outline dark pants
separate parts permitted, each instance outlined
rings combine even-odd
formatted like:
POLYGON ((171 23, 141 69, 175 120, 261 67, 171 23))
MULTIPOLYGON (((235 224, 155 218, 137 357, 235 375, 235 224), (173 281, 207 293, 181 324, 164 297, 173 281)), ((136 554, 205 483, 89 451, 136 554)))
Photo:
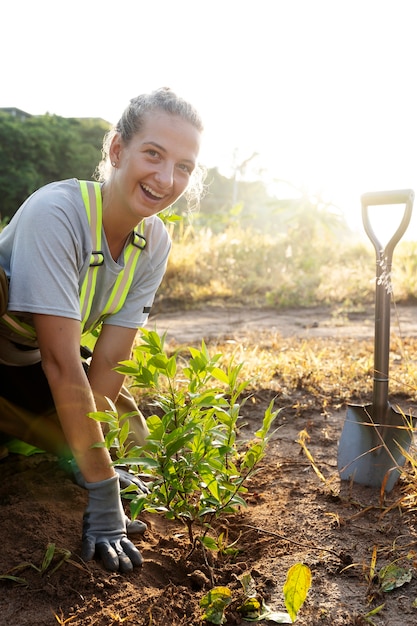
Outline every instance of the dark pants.
MULTIPOLYGON (((22 367, 0 365, 0 431, 43 449, 56 453, 61 454, 66 444, 48 382, 42 368, 41 363, 22 367)), ((120 417, 124 416, 129 421, 130 431, 128 439, 132 444, 142 446, 149 432, 144 418, 137 406, 136 402, 126 387, 122 387, 116 402, 116 407, 120 417)), ((88 370, 87 362, 83 362, 84 369, 88 370)))
POLYGON ((54 403, 48 382, 44 373, 40 362, 33 365, 20 367, 16 366, 9 366, 0 364, 0 396, 27 410, 31 411, 37 414, 53 409, 54 403))

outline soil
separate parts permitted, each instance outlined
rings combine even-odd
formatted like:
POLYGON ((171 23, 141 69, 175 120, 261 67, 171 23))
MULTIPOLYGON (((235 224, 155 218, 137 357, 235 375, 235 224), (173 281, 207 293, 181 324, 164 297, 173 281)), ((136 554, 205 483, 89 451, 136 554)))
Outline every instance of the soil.
MULTIPOLYGON (((293 398, 277 417, 280 427, 272 438, 259 473, 251 481, 246 508, 222 520, 217 530, 226 532, 229 542, 237 540, 238 554, 233 557, 211 552, 207 558, 197 549, 191 554, 184 526, 157 515, 142 515, 149 527, 144 536, 134 539, 145 560, 142 568, 126 575, 106 572, 98 562, 83 563, 80 558, 80 530, 87 496, 51 455, 39 454, 27 457, 12 453, 0 462, 0 515, 1 541, 0 576, 10 573, 25 579, 25 585, 3 578, 0 582, 0 626, 48 626, 56 623, 78 625, 198 626, 201 622, 200 599, 214 586, 227 586, 232 590, 234 601, 226 612, 227 624, 245 624, 236 607, 242 601, 240 575, 251 574, 258 594, 273 611, 285 611, 282 589, 290 566, 302 562, 312 570, 312 584, 306 600, 298 614, 297 624, 335 626, 367 624, 405 626, 417 623, 417 523, 414 508, 399 506, 406 486, 402 478, 388 495, 381 496, 379 490, 340 481, 337 469, 337 446, 347 407, 328 405, 324 411, 304 399, 304 411, 294 409, 300 399, 293 398), (375 575, 382 567, 394 562, 413 570, 412 580, 388 592, 383 592, 375 575), (311 464, 297 440, 303 429, 309 434, 308 447, 315 462, 311 464), (41 568, 48 544, 56 544, 52 562, 43 573, 33 567, 41 568), (324 483, 314 470, 316 466, 325 477, 324 483), (377 559, 372 571, 372 555, 377 559)), ((327 309, 302 310, 282 312, 215 307, 205 310, 157 314, 150 322, 174 344, 199 345, 202 340, 252 341, 257 331, 273 332, 302 339, 316 336, 360 340, 373 337, 372 311, 364 311, 349 315, 338 315, 327 309)), ((256 431, 275 390, 259 388, 245 405, 245 436, 256 431)), ((403 306, 399 312, 402 335, 417 338, 417 309, 403 306)))

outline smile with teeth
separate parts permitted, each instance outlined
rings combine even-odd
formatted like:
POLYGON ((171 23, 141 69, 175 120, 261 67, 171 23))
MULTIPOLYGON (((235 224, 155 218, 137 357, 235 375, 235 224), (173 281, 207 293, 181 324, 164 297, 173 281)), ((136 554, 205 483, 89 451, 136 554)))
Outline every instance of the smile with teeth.
POLYGON ((156 192, 146 184, 141 184, 142 189, 148 194, 157 199, 162 199, 164 196, 164 194, 160 194, 156 192))

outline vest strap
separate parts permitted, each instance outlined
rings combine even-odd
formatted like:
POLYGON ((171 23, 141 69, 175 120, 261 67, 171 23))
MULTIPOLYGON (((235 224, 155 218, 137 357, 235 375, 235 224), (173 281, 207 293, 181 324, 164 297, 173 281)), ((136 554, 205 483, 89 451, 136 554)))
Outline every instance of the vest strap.
POLYGON ((102 235, 102 200, 100 183, 91 181, 79 181, 88 219, 90 226, 93 250, 88 271, 81 288, 80 297, 80 305, 83 334, 90 332, 100 324, 106 317, 119 311, 124 304, 134 277, 135 271, 140 254, 147 244, 144 235, 144 221, 140 223, 141 232, 133 231, 131 240, 124 249, 124 266, 117 278, 108 300, 101 314, 100 319, 86 327, 87 322, 91 311, 99 268, 104 262, 104 256, 101 251, 102 235))
POLYGON ((97 183, 86 181, 79 181, 81 192, 85 207, 90 228, 93 251, 90 260, 90 265, 80 291, 80 302, 81 320, 82 330, 84 328, 91 310, 97 279, 97 270, 104 261, 103 255, 101 251, 102 219, 102 199, 100 185, 97 183))

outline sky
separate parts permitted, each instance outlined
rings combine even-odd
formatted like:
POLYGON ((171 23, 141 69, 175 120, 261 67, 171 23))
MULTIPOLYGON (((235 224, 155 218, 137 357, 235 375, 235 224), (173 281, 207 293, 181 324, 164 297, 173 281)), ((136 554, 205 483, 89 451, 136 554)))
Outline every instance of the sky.
MULTIPOLYGON (((417 189, 416 29, 416 0, 176 0, 121 0, 112 3, 101 0, 22 0, 17 3, 6 3, 2 10, 0 107, 17 107, 33 114, 52 114, 71 117, 100 117, 115 124, 131 97, 167 85, 194 104, 203 117, 205 128, 201 159, 207 167, 216 167, 227 176, 256 152, 245 171, 247 178, 263 178, 277 195, 285 196, 292 187, 335 204, 342 210, 350 226, 361 230, 360 196, 365 192, 399 189, 417 189)), ((417 203, 406 238, 417 239, 417 203)), ((395 206, 387 212, 397 221, 403 207, 395 206)), ((386 232, 397 228, 393 221, 386 232)))

